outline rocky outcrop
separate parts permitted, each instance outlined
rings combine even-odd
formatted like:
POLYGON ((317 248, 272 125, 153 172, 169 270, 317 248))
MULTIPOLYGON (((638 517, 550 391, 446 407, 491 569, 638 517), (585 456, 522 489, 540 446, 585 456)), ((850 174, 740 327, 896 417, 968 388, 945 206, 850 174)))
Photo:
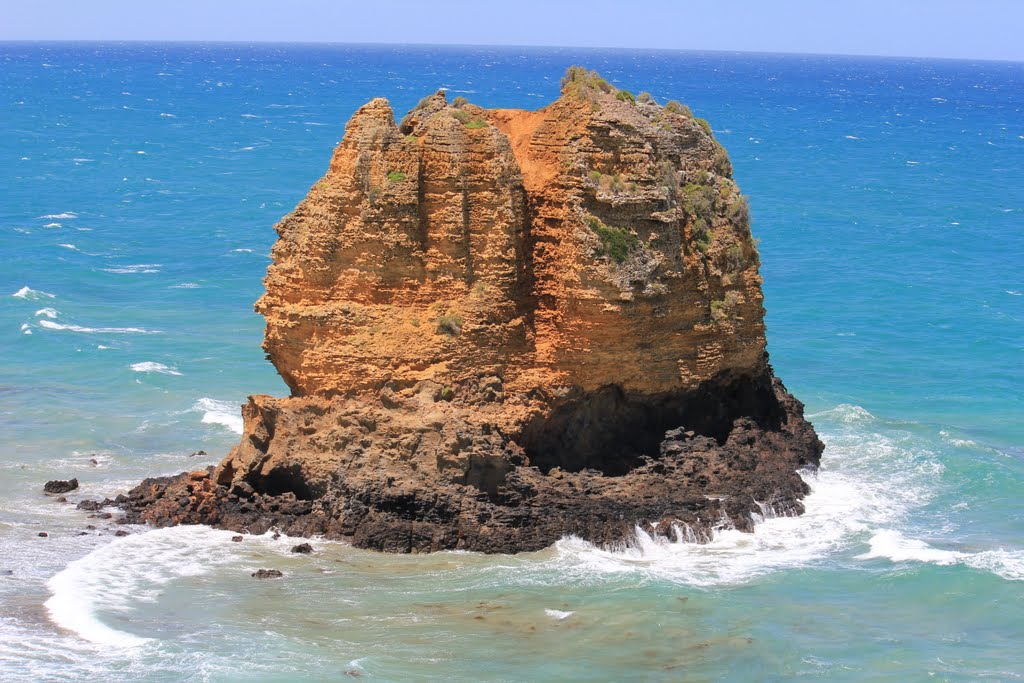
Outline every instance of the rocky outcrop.
POLYGON ((425 99, 397 125, 388 102, 375 98, 355 113, 324 177, 280 224, 264 295, 255 306, 268 320, 264 349, 293 392, 288 399, 254 395, 243 408, 245 431, 241 442, 217 468, 142 482, 124 503, 131 519, 155 524, 200 523, 259 533, 273 527, 294 534, 345 538, 362 547, 404 552, 459 548, 496 552, 538 549, 569 533, 603 544, 623 541, 639 523, 664 534, 703 538, 720 524, 747 529, 767 505, 780 514, 798 514, 806 488, 796 469, 817 466, 822 447, 797 402, 773 376, 766 354, 758 255, 750 233, 747 204, 732 179, 729 159, 706 123, 675 102, 665 106, 612 87, 596 74, 573 67, 563 81, 563 96, 540 111, 486 110, 440 92, 425 99))
POLYGON ((57 495, 70 492, 78 488, 79 483, 76 477, 69 480, 51 480, 46 482, 43 487, 44 493, 57 495))

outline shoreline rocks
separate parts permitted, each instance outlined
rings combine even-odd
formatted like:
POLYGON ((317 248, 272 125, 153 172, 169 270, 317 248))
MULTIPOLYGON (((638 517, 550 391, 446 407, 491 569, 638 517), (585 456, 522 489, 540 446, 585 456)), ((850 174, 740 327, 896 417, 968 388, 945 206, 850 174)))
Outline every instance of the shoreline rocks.
POLYGON ((56 495, 67 493, 76 489, 80 486, 77 477, 69 480, 53 480, 46 482, 43 488, 44 493, 56 495))
POLYGON ((266 579, 279 578, 283 577, 283 573, 281 571, 274 569, 260 569, 250 575, 257 579, 266 579))

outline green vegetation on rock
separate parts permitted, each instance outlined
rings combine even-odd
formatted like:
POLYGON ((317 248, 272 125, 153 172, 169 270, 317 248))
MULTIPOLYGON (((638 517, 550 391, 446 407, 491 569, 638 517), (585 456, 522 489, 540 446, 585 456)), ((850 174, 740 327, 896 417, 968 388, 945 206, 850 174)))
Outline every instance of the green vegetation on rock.
POLYGON ((683 194, 683 209, 694 218, 710 221, 716 212, 716 202, 718 198, 718 192, 712 187, 694 183, 689 183, 682 188, 683 194))
POLYGON ((725 177, 731 177, 732 173, 732 165, 727 153, 724 148, 718 143, 715 153, 713 164, 714 171, 718 174, 725 177))
POLYGON ((609 226, 592 216, 587 219, 587 226, 599 237, 601 244, 600 255, 606 255, 618 263, 624 262, 631 252, 640 246, 640 239, 630 231, 623 228, 609 226))
POLYGON ((739 195, 735 195, 726 208, 726 214, 731 222, 743 231, 749 231, 750 227, 749 201, 746 196, 739 195))
POLYGON ((711 318, 715 321, 721 321, 727 317, 727 308, 725 300, 715 300, 710 303, 710 310, 711 318))
POLYGON ((688 106, 679 102, 676 100, 671 100, 665 104, 664 109, 669 112, 683 115, 692 118, 692 113, 688 106))
POLYGON ((706 253, 710 247, 713 239, 708 223, 702 218, 696 221, 693 231, 693 235, 696 246, 701 253, 706 253))
POLYGON ((403 182, 406 178, 406 173, 399 171, 392 171, 387 174, 388 181, 393 182, 403 182))
POLYGON ((449 336, 459 336, 463 323, 463 318, 459 315, 446 314, 439 317, 436 323, 436 332, 439 334, 445 334, 449 336))
POLYGON ((561 80, 561 91, 565 94, 580 97, 592 98, 598 91, 606 93, 612 92, 613 88, 608 82, 595 71, 589 70, 583 67, 574 65, 569 67, 561 80))

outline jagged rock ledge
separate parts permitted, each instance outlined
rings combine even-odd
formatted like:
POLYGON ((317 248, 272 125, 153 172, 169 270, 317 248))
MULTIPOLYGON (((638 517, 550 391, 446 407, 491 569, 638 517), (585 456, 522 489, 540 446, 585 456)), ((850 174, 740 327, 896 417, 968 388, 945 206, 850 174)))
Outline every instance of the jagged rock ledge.
POLYGON ((573 66, 563 80, 563 97, 537 112, 481 109, 459 98, 449 104, 443 92, 425 99, 397 126, 387 101, 376 98, 355 113, 324 177, 281 223, 259 310, 268 320, 264 348, 293 393, 285 399, 254 395, 243 408, 244 437, 223 462, 207 470, 143 481, 122 503, 129 520, 159 525, 193 523, 258 533, 274 528, 289 534, 344 539, 360 547, 399 552, 453 549, 506 552, 541 549, 569 533, 603 545, 627 541, 638 524, 667 536, 706 539, 714 528, 728 524, 747 531, 769 505, 775 514, 800 514, 807 488, 796 470, 817 467, 823 447, 797 401, 772 374, 765 347, 758 253, 750 233, 746 202, 731 177, 731 164, 707 124, 673 101, 665 106, 613 87, 594 73, 573 66))

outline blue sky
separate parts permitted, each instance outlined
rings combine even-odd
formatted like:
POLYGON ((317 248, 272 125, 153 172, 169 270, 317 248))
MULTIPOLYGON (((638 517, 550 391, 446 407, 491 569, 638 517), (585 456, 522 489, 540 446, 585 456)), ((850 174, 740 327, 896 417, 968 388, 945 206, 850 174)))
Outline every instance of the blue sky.
POLYGON ((575 0, 462 0, 164 0, 158 3, 147 0, 0 0, 0 40, 152 40, 350 42, 631 47, 914 56, 1024 60, 1024 0, 575 0))

